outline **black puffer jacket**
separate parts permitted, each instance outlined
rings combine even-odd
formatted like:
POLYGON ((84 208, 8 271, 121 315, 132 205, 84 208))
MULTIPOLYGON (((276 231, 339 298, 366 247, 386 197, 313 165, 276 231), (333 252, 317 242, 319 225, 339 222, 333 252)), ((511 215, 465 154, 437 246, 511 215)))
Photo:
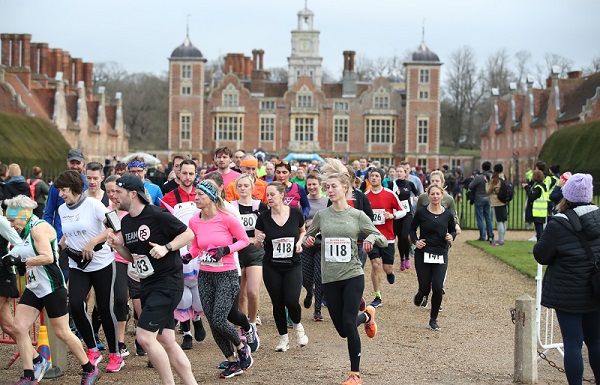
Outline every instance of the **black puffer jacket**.
MULTIPOLYGON (((587 255, 579 238, 574 231, 572 224, 564 214, 558 214, 550 218, 541 238, 534 247, 533 254, 538 263, 548 266, 543 279, 542 299, 541 304, 546 307, 569 312, 578 313, 588 312, 600 309, 600 300, 594 298, 592 292, 591 277, 594 266, 587 255)), ((594 254, 600 258, 600 209, 594 205, 577 206, 574 210, 579 217, 585 235, 594 254)))

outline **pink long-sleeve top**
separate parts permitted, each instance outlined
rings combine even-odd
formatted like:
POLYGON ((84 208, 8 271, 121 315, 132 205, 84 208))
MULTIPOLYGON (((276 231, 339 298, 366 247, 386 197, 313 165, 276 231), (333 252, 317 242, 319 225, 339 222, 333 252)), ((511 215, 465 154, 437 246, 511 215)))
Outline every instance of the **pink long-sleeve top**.
POLYGON ((237 269, 233 253, 242 249, 249 245, 249 241, 245 229, 237 218, 233 215, 219 211, 214 218, 209 221, 202 220, 199 215, 193 216, 189 222, 189 228, 194 232, 195 237, 190 246, 190 254, 194 257, 200 256, 206 251, 213 248, 229 246, 231 253, 224 256, 221 260, 222 263, 209 265, 200 263, 200 270, 210 272, 223 272, 237 269), (236 238, 235 244, 232 238, 236 238))

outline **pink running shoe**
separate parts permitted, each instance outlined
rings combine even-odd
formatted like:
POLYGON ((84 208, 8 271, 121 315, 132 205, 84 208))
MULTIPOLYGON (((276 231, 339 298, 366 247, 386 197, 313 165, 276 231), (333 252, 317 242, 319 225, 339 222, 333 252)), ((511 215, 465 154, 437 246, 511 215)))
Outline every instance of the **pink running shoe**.
POLYGON ((405 271, 406 267, 405 266, 405 260, 402 260, 400 264, 400 271, 405 271))
POLYGON ((110 373, 114 373, 119 372, 122 367, 124 366, 124 362, 123 358, 115 353, 110 353, 109 356, 108 361, 109 359, 108 364, 106 368, 106 371, 110 373))
POLYGON ((100 351, 95 351, 92 349, 88 349, 86 353, 87 353, 87 355, 88 359, 93 366, 95 366, 102 361, 102 355, 100 351))
POLYGON ((411 267, 411 263, 410 259, 407 258, 405 261, 405 266, 406 270, 409 270, 412 266, 411 267))

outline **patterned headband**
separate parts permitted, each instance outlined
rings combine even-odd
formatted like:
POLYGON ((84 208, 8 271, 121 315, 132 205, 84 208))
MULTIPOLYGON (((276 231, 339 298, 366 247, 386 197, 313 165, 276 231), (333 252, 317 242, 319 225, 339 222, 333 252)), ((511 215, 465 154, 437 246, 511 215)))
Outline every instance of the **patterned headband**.
POLYGON ((203 182, 198 183, 196 187, 204 192, 210 199, 213 203, 216 203, 218 199, 218 193, 215 187, 210 183, 206 181, 201 181, 203 182))
POLYGON ((128 169, 132 168, 137 167, 144 169, 146 169, 146 163, 142 161, 133 161, 128 164, 128 169))
POLYGON ((33 209, 29 209, 21 207, 8 207, 6 211, 6 215, 7 219, 28 219, 32 216, 33 212, 33 209))

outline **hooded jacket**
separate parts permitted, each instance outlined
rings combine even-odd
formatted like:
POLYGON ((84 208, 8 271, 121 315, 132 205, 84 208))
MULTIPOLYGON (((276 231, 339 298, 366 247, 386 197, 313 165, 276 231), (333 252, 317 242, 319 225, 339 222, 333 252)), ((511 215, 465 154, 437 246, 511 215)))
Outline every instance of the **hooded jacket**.
MULTIPOLYGON (((543 284, 541 304, 546 307, 573 313, 584 313, 600 309, 600 300, 594 298, 591 281, 591 277, 595 267, 586 253, 584 248, 570 221, 565 214, 560 213, 550 218, 546 227, 540 239, 534 247, 533 254, 538 263, 548 266, 543 279, 543 284)), ((584 235, 587 239, 595 256, 600 259, 600 209, 594 205, 583 205, 573 209, 578 216, 582 226, 584 235)))

